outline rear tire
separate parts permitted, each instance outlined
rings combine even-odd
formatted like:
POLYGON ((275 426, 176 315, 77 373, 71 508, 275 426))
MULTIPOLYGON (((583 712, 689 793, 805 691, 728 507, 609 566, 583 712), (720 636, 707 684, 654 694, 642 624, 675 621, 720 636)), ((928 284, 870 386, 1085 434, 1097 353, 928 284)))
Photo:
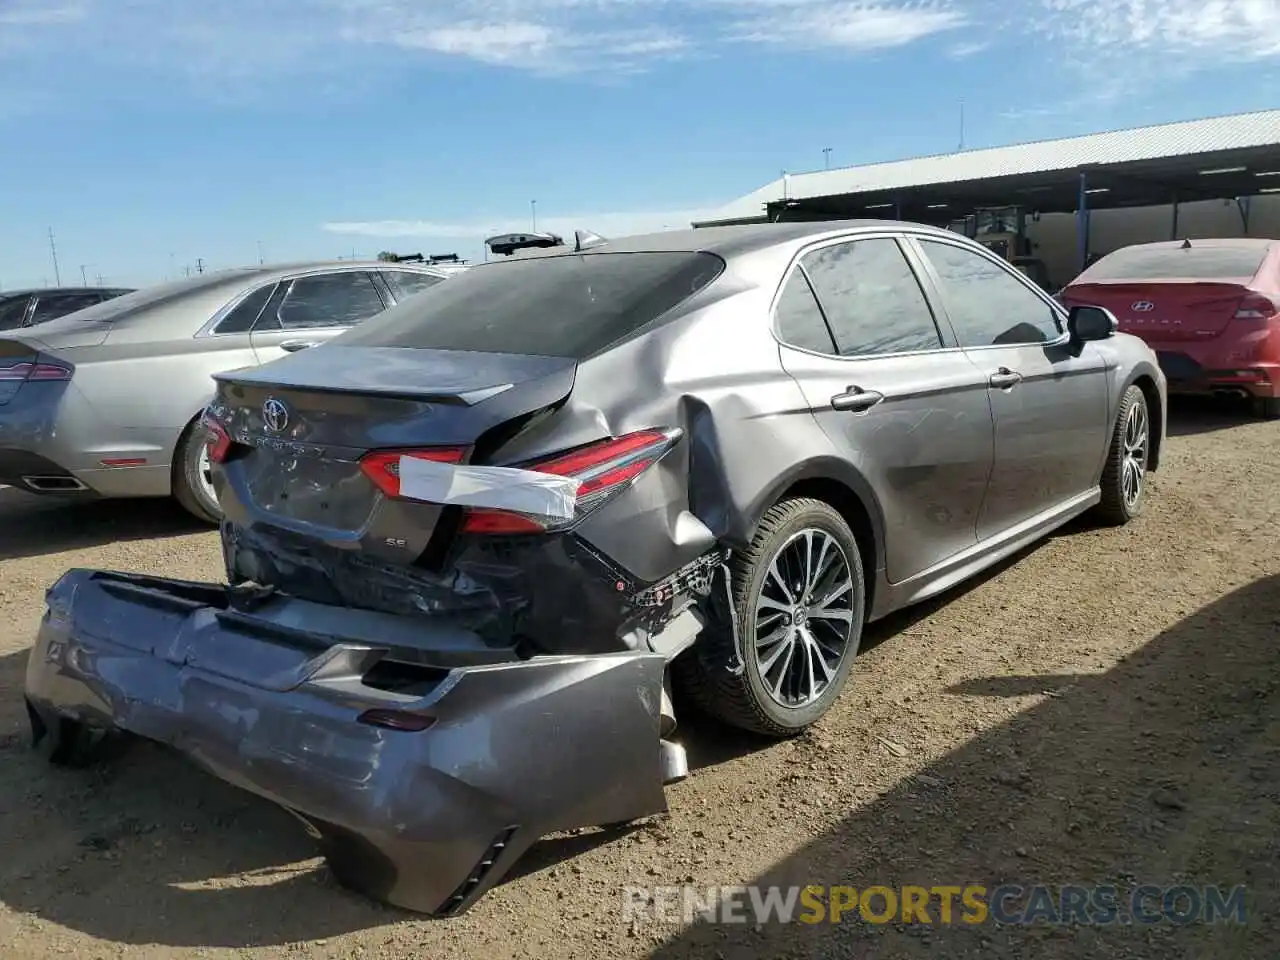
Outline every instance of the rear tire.
POLYGON ((1254 397, 1252 405, 1255 416, 1265 420, 1271 420, 1280 419, 1280 398, 1272 397, 1254 397))
POLYGON ((174 497, 183 508, 203 523, 217 525, 221 518, 221 511, 208 478, 208 463, 205 444, 205 430, 198 417, 184 431, 176 447, 173 460, 172 492, 174 497))
POLYGON ((812 499, 792 499, 775 505, 763 516, 751 545, 731 560, 733 615, 742 650, 743 672, 736 676, 729 670, 736 660, 733 637, 727 625, 711 627, 677 664, 681 686, 703 711, 735 727, 778 739, 800 735, 829 711, 843 689, 860 643, 864 618, 865 584, 858 543, 846 520, 827 503, 812 499))
POLYGON ((28 700, 27 707, 32 729, 32 742, 34 747, 51 765, 74 768, 89 766, 98 758, 106 736, 105 732, 88 726, 80 721, 59 715, 44 717, 28 700))
POLYGON ((1139 516, 1145 503, 1147 471, 1150 452, 1151 426, 1146 398, 1141 389, 1135 385, 1128 388, 1122 398, 1108 452, 1101 483, 1102 498, 1096 510, 1099 519, 1110 525, 1124 525, 1139 516))

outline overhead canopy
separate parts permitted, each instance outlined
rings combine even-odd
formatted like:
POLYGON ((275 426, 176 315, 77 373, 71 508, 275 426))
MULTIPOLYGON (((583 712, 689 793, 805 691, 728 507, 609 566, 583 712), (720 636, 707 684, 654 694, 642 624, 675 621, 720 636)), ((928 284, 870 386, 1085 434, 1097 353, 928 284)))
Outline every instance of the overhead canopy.
POLYGON ((724 208, 714 218, 695 225, 754 220, 883 217, 942 223, 968 215, 976 208, 1020 205, 1044 213, 1077 211, 1084 188, 1089 209, 1104 209, 1249 196, 1280 191, 1280 111, 1269 111, 922 158, 787 176, 724 208))

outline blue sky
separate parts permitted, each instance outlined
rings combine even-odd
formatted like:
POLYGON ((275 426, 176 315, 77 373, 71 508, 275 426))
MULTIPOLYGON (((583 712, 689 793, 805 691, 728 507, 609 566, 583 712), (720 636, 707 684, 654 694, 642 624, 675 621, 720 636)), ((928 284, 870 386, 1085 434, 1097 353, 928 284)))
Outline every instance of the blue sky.
POLYGON ((143 285, 203 260, 207 269, 256 262, 261 248, 268 261, 374 254, 383 249, 480 257, 485 234, 529 227, 534 199, 540 228, 613 234, 680 225, 779 176, 823 167, 826 147, 834 167, 954 150, 963 100, 968 148, 1280 106, 1280 2, 1270 0, 405 0, 0 0, 0 288, 54 281, 47 230, 55 232, 62 279, 143 285))

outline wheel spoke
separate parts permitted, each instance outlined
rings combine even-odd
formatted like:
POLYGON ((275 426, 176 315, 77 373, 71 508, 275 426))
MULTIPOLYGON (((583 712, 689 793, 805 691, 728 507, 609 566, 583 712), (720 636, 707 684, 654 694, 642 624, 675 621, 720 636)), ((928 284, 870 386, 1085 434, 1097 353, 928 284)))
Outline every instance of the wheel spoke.
MULTIPOLYGON (((802 629, 801 634, 810 650, 811 656, 815 656, 822 669, 824 676, 824 684, 832 681, 835 676, 835 672, 827 661, 824 655, 824 646, 809 629, 802 629)), ((833 656, 839 659, 839 651, 832 651, 833 656)))
POLYGON ((761 649, 786 640, 791 629, 790 626, 784 625, 762 637, 758 636, 756 642, 756 648, 761 649))
POLYGON ((777 662, 782 655, 788 653, 794 646, 794 635, 792 631, 788 631, 783 638, 783 642, 775 647, 774 651, 767 658, 759 661, 762 680, 777 662))
MULTIPOLYGON (((775 697, 781 700, 783 696, 782 689, 790 675, 796 644, 793 635, 785 646, 785 659, 779 672, 778 679, 772 690, 775 697)), ((764 675, 762 672, 762 680, 764 675)))
POLYGON ((796 599, 788 585, 787 580, 779 568, 779 557, 775 557, 768 569, 768 578, 772 580, 773 584, 780 590, 788 605, 794 605, 796 599))

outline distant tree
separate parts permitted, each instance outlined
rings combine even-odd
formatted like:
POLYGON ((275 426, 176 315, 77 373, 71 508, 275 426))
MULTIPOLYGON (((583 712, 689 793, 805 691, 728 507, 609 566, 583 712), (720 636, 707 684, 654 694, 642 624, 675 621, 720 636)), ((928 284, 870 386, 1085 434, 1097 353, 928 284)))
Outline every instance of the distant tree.
POLYGON ((377 257, 378 261, 389 262, 398 262, 399 258, 397 254, 387 251, 383 251, 378 253, 377 257))

